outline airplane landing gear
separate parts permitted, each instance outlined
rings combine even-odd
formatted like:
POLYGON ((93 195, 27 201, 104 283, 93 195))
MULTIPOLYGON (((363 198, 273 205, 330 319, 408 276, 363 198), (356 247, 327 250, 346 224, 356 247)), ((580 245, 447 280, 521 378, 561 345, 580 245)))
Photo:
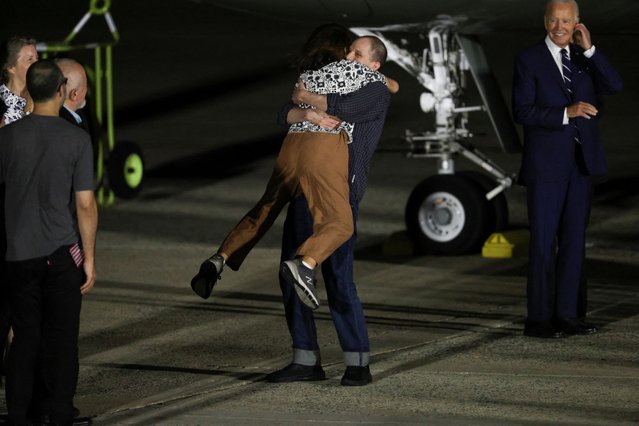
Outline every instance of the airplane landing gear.
POLYGON ((429 177, 423 181, 414 189, 409 197, 405 212, 405 220, 409 237, 419 250, 430 254, 451 255, 457 255, 471 252, 477 250, 489 234, 488 225, 491 220, 490 207, 478 183, 467 177, 460 175, 438 175, 429 177))
POLYGON ((408 235, 420 251, 433 254, 456 255, 479 251, 482 243, 492 232, 504 230, 508 224, 508 208, 503 191, 512 186, 514 175, 509 174, 469 143, 473 135, 468 128, 469 113, 482 111, 488 114, 502 149, 508 153, 520 152, 521 146, 509 112, 481 47, 475 38, 458 32, 462 18, 441 16, 426 25, 397 25, 380 28, 350 28, 358 35, 373 35, 379 37, 387 47, 389 60, 393 61, 415 78, 427 90, 419 97, 422 112, 434 114, 436 130, 416 133, 406 129, 405 140, 411 145, 407 157, 436 159, 438 163, 438 175, 422 180, 412 192, 406 205, 405 218, 408 235), (464 95, 468 83, 467 73, 472 76, 482 100, 481 105, 467 106, 464 95), (455 162, 460 155, 488 174, 473 171, 455 171, 455 162), (426 39, 427 46, 415 52, 408 51, 411 33, 417 33, 417 43, 421 46, 426 39), (401 32, 401 43, 396 44, 383 34, 401 32))
MULTIPOLYGON (((509 222, 509 213, 507 200, 503 191, 487 201, 489 209, 489 222, 487 225, 487 229, 488 235, 494 232, 499 232, 507 229, 509 222)), ((485 198, 485 194, 490 192, 496 185, 494 179, 483 173, 475 171, 463 170, 456 173, 476 182, 480 186, 482 194, 485 198)))

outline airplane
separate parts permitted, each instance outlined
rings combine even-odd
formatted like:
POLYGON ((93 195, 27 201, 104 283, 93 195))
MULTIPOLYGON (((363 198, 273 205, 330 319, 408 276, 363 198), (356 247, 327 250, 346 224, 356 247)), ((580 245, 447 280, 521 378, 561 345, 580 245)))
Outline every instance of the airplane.
MULTIPOLYGON (((430 124, 434 131, 417 133, 407 130, 408 154, 413 157, 435 158, 438 162, 438 174, 425 179, 415 187, 407 202, 405 218, 408 234, 417 246, 428 253, 457 254, 475 251, 490 233, 506 228, 508 224, 508 205, 503 191, 513 184, 513 177, 472 146, 469 122, 479 110, 488 113, 500 146, 506 152, 517 152, 520 144, 506 105, 475 35, 493 32, 527 32, 537 35, 543 30, 542 19, 545 0, 532 1, 495 0, 476 2, 457 0, 403 0, 399 3, 380 0, 275 0, 267 2, 252 0, 185 0, 194 5, 224 8, 276 21, 308 23, 309 27, 329 22, 341 23, 357 34, 374 34, 384 39, 390 51, 390 58, 423 86, 419 107, 424 113, 434 114, 435 122, 430 124), (483 100, 480 105, 464 105, 463 92, 469 82, 474 82, 483 100), (460 155, 474 162, 486 172, 456 170, 455 160, 460 155)), ((637 34, 636 24, 639 20, 639 3, 626 0, 611 0, 607 1, 581 0, 582 17, 593 31, 621 34, 637 34)), ((91 7, 100 10, 108 9, 109 0, 91 0, 91 7)), ((137 162, 134 184, 141 185, 140 168, 144 166, 137 162)), ((119 174, 126 173, 127 168, 118 167, 119 174)), ((128 179, 120 179, 127 188, 128 179)), ((124 163, 128 159, 127 154, 121 157, 124 163)))
MULTIPOLYGON (((459 16, 464 15, 469 18, 462 29, 465 34, 494 31, 509 32, 538 31, 540 27, 546 0, 486 0, 480 1, 458 0, 403 0, 396 2, 389 2, 385 0, 273 0, 266 2, 255 0, 189 0, 195 3, 209 4, 255 15, 283 20, 308 22, 319 24, 331 21, 350 26, 361 26, 376 27, 394 24, 421 23, 431 21, 439 15, 459 16)), ((578 0, 582 13, 582 21, 587 21, 589 26, 598 30, 611 31, 620 34, 637 32, 637 18, 639 14, 639 5, 631 0, 578 0)))

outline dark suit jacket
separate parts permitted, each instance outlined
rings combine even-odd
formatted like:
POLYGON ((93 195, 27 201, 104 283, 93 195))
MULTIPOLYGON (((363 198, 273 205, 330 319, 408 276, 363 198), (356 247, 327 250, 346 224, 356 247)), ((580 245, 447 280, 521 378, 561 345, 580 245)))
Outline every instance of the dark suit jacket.
POLYGON ((59 115, 62 118, 73 124, 78 126, 86 131, 91 135, 89 123, 86 116, 83 114, 81 109, 75 112, 82 118, 82 121, 79 125, 74 117, 64 106, 60 108, 59 115))
POLYGON ((606 172, 606 162, 599 130, 599 115, 590 119, 579 117, 574 119, 567 125, 563 125, 563 114, 566 107, 575 102, 582 101, 592 104, 601 112, 601 100, 603 95, 620 91, 622 86, 621 78, 598 48, 590 59, 583 56, 583 49, 577 45, 570 44, 571 60, 574 66, 573 77, 574 102, 569 96, 561 74, 544 40, 520 52, 515 61, 513 84, 512 103, 515 121, 523 125, 524 131, 524 145, 520 174, 520 178, 525 183, 559 181, 568 179, 575 166, 575 145, 574 136, 577 131, 581 142, 585 165, 590 175, 600 175, 606 172))

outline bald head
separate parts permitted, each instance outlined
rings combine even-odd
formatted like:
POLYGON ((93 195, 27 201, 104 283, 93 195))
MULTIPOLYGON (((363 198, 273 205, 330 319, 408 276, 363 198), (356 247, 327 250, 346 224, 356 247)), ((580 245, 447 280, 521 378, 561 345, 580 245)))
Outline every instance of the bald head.
POLYGON ((384 43, 378 38, 374 36, 362 36, 354 40, 351 44, 347 59, 352 61, 356 61, 376 71, 379 69, 386 59, 387 53, 384 43))
POLYGON ((65 58, 56 60, 56 63, 62 71, 63 75, 67 78, 67 98, 64 104, 66 107, 74 111, 84 107, 86 103, 87 83, 87 79, 85 71, 82 65, 73 59, 65 58))

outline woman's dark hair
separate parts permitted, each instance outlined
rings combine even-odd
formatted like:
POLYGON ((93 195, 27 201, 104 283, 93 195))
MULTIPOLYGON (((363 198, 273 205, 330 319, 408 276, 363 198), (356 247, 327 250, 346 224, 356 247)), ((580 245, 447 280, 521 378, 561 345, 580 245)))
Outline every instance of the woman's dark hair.
POLYGON ((300 55, 296 62, 299 73, 308 70, 316 70, 329 63, 343 59, 345 59, 350 45, 354 39, 354 35, 346 28, 337 24, 325 24, 315 29, 302 48, 300 55))

